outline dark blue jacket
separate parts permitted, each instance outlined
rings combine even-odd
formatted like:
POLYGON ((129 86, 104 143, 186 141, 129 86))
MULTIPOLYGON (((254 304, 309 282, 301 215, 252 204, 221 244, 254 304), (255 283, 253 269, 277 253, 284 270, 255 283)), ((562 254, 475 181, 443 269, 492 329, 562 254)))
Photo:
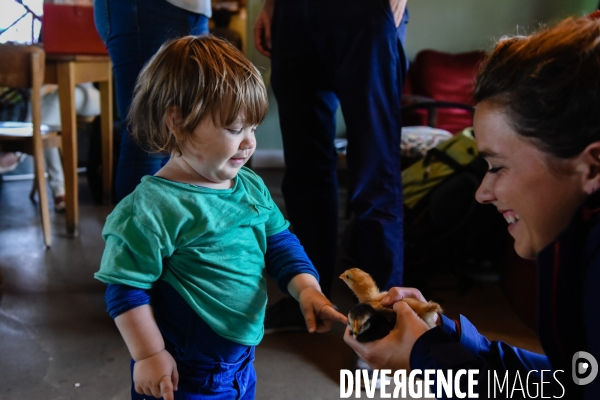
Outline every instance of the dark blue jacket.
MULTIPOLYGON (((567 229, 551 244, 538 255, 538 335, 546 355, 541 355, 517 348, 498 341, 490 342, 463 316, 456 322, 444 317, 442 326, 430 330, 418 339, 411 353, 410 364, 412 369, 434 369, 444 371, 466 369, 479 369, 477 387, 480 399, 491 398, 542 398, 541 387, 545 398, 600 400, 600 376, 585 386, 574 384, 573 369, 579 365, 574 358, 575 353, 584 350, 600 362, 600 302, 596 296, 600 294, 600 193, 595 193, 578 209, 567 229), (505 375, 507 385, 500 391, 505 375)), ((461 387, 466 390, 466 379, 461 379, 461 387)), ((439 398, 453 398, 442 393, 439 398)), ((434 394, 438 388, 431 386, 434 394)))

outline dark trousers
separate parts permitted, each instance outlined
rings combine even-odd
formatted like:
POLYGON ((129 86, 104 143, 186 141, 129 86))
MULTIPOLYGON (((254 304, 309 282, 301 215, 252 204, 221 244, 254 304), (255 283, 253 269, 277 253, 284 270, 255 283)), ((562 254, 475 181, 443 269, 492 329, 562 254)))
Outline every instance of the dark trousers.
MULTIPOLYGON (((123 122, 130 106, 137 77, 142 68, 157 51, 163 43, 169 39, 189 35, 208 34, 208 17, 193 13, 177 7, 164 0, 94 0, 94 16, 97 29, 108 49, 113 66, 116 86, 117 109, 123 122)), ((143 149, 129 136, 126 124, 122 122, 120 149, 116 179, 116 195, 118 201, 133 191, 143 176, 155 174, 161 167, 165 156, 151 154, 143 149)))
POLYGON ((403 265, 402 192, 400 169, 401 95, 407 63, 403 48, 407 17, 407 13, 397 29, 388 0, 285 0, 275 2, 273 25, 272 71, 271 82, 278 104, 286 167, 282 188, 289 219, 295 232, 321 276, 321 283, 325 294, 329 294, 333 278, 337 244, 338 201, 336 168, 337 156, 334 146, 336 109, 340 106, 347 126, 347 158, 351 209, 357 217, 355 240, 358 266, 370 273, 381 287, 401 286, 403 265))

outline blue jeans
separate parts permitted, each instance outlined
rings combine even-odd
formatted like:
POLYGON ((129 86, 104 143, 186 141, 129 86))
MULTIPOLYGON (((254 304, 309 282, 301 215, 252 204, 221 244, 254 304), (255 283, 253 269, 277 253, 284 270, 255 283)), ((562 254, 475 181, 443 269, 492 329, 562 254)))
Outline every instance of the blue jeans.
MULTIPOLYGON (((188 363, 185 367, 178 362, 178 371, 180 375, 178 390, 174 392, 175 400, 254 400, 256 389, 256 373, 253 365, 255 348, 251 346, 245 356, 236 363, 205 363, 192 367, 188 363)), ((132 400, 156 399, 151 396, 141 395, 136 392, 132 380, 131 395, 132 400)), ((133 369, 135 362, 131 360, 131 372, 133 377, 133 369)))
POLYGON ((165 156, 152 154, 143 149, 129 136, 127 127, 124 121, 131 103, 133 92, 138 75, 144 65, 157 51, 163 43, 169 39, 189 35, 208 34, 208 18, 204 15, 196 14, 174 6, 165 0, 94 0, 94 15, 96 27, 108 50, 113 63, 118 111, 122 120, 120 152, 117 170, 115 188, 118 201, 132 192, 144 175, 152 175, 161 168, 165 156))
POLYGON ((333 279, 337 242, 338 201, 336 168, 337 156, 334 146, 336 109, 340 106, 346 123, 348 144, 347 157, 351 209, 357 217, 355 242, 358 266, 371 274, 380 287, 400 286, 402 282, 403 264, 403 215, 401 175, 400 171, 401 93, 407 66, 403 45, 408 17, 407 12, 400 26, 396 27, 389 0, 286 0, 275 2, 272 30, 272 71, 271 82, 278 105, 286 168, 282 188, 288 216, 296 234, 319 273, 324 293, 328 294, 333 279))

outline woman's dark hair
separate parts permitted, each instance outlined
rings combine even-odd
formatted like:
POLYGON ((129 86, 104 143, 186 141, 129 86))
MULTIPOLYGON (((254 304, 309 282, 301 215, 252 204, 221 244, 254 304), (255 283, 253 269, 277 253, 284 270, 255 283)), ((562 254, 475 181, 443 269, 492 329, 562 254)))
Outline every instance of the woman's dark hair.
POLYGON ((560 158, 569 158, 581 153, 589 144, 600 140, 600 21, 587 18, 569 18, 553 26, 526 37, 519 36, 501 39, 492 53, 483 64, 477 78, 474 96, 475 102, 489 101, 503 108, 517 133, 532 140, 541 150, 560 158))

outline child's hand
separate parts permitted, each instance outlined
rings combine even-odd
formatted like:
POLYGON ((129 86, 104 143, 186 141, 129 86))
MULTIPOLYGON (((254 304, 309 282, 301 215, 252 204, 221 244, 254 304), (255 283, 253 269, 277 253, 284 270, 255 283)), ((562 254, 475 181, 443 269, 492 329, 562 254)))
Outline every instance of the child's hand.
POLYGON ((133 378, 136 392, 148 396, 153 396, 157 398, 164 398, 164 400, 174 400, 173 390, 177 390, 178 381, 179 377, 175 360, 165 349, 155 354, 144 359, 135 362, 134 367, 133 378))
POLYGON ((347 317, 335 310, 329 300, 323 295, 321 291, 313 287, 306 287, 299 293, 298 300, 306 322, 307 328, 310 333, 317 332, 322 333, 330 330, 334 321, 340 322, 347 325, 347 317))

